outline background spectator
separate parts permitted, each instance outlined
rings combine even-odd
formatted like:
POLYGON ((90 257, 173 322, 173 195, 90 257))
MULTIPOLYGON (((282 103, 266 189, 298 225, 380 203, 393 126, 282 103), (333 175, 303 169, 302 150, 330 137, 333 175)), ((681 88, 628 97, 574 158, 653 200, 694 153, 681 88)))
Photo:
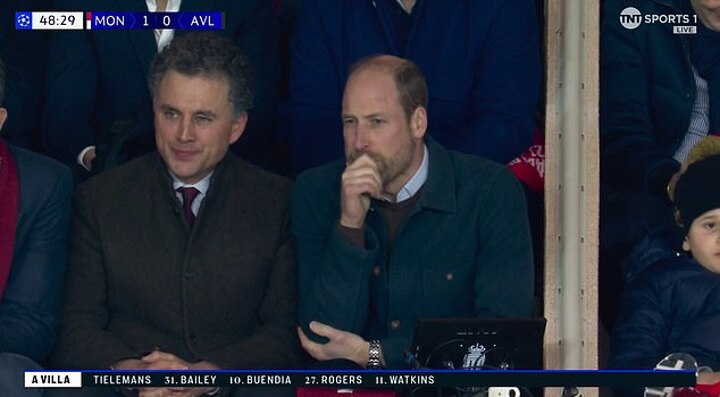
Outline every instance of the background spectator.
POLYGON ((431 136, 444 146, 506 163, 526 149, 533 140, 535 110, 540 84, 540 70, 535 3, 529 0, 509 1, 383 0, 302 0, 292 47, 292 60, 288 101, 280 110, 281 130, 290 140, 293 169, 298 172, 342 157, 340 102, 348 68, 360 58, 374 54, 390 54, 412 60, 424 71, 431 93, 428 110, 431 121, 428 130, 431 136))
MULTIPOLYGON (((182 35, 182 31, 167 30, 105 30, 53 32, 49 45, 47 87, 43 126, 44 138, 50 152, 69 164, 84 164, 85 168, 97 172, 153 149, 150 95, 147 85, 147 76, 151 59, 175 34, 182 35)), ((171 0, 167 1, 145 0, 148 11, 225 11, 225 29, 219 32, 232 38, 246 54, 255 72, 256 105, 250 112, 250 119, 245 139, 234 149, 249 160, 272 168, 273 159, 273 114, 277 99, 279 74, 277 33, 277 18, 271 2, 263 0, 205 2, 201 0, 171 0)), ((66 10, 143 11, 141 4, 127 0, 115 2, 96 0, 56 0, 55 9, 66 10)))

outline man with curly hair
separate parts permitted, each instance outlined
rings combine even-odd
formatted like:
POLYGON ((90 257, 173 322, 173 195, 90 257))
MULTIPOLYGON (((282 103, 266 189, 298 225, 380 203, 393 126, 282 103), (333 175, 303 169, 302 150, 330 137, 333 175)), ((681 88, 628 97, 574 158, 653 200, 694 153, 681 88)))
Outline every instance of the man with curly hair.
MULTIPOLYGON (((156 151, 91 179, 79 187, 74 205, 63 324, 59 344, 51 361, 60 368, 171 369, 288 368, 297 364, 295 328, 296 308, 296 284, 294 251, 289 228, 289 182, 245 162, 227 150, 243 134, 253 97, 248 75, 249 65, 237 47, 228 39, 207 32, 179 36, 154 59, 148 76, 153 99, 156 151)), ((197 396, 217 392, 214 388, 140 389, 140 396, 197 396)), ((248 395, 242 389, 233 395, 248 395)))

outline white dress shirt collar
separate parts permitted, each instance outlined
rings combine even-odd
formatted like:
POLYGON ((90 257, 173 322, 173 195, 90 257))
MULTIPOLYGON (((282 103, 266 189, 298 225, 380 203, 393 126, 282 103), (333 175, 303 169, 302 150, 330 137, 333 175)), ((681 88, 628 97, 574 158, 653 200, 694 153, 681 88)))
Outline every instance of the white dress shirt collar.
MULTIPOLYGON (((159 52, 171 41, 174 35, 174 29, 155 29, 154 32, 155 37, 157 46, 159 52)), ((168 0, 165 12, 179 12, 182 0, 168 0)), ((157 12, 157 0, 145 0, 149 12, 157 12)))
POLYGON ((397 2, 401 7, 404 10, 409 14, 411 14, 413 8, 416 2, 417 1, 413 1, 409 7, 405 5, 404 1, 402 0, 396 0, 397 2))
POLYGON ((176 196, 180 200, 181 204, 183 199, 181 193, 177 191, 178 188, 183 187, 194 187, 200 192, 192 202, 191 208, 194 214, 197 215, 199 211, 200 206, 206 195, 209 188, 212 172, 198 182, 194 184, 188 184, 184 183, 177 178, 169 169, 168 171, 173 181, 173 190, 175 190, 176 196))

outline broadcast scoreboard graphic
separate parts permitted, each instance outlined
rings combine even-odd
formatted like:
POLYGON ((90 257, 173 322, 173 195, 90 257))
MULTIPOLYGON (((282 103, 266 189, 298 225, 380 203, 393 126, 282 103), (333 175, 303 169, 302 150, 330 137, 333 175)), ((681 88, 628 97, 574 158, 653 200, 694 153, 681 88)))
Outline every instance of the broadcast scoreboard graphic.
POLYGON ((159 370, 143 371, 108 370, 64 371, 25 371, 25 388, 129 387, 133 388, 154 387, 258 387, 309 388, 323 387, 338 388, 365 388, 388 389, 428 387, 505 387, 509 386, 530 387, 680 387, 695 386, 695 371, 680 370, 652 371, 635 370, 631 371, 567 370, 398 370, 360 371, 338 370, 331 371, 275 370, 163 371, 159 370))
POLYGON ((140 12, 106 11, 16 11, 15 30, 132 30, 155 29, 194 30, 220 30, 225 28, 225 17, 224 12, 140 12))

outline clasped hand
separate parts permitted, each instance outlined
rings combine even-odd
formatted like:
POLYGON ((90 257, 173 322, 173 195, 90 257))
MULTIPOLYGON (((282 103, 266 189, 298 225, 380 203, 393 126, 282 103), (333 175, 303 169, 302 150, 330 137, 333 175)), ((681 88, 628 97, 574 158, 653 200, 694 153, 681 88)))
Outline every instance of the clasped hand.
MULTIPOLYGON (((112 368, 124 370, 208 370, 219 369, 218 367, 210 363, 203 361, 191 364, 170 353, 164 352, 157 350, 139 359, 133 359, 123 360, 115 364, 112 368)), ((214 390, 214 388, 186 387, 171 387, 167 388, 143 388, 139 389, 139 397, 197 397, 214 390)))
POLYGON ((300 327, 298 327, 298 333, 302 347, 314 358, 320 361, 339 359, 344 359, 352 361, 363 367, 367 367, 369 343, 359 336, 353 333, 336 329, 330 326, 313 320, 309 325, 310 330, 317 335, 327 338, 329 341, 323 344, 314 342, 308 338, 300 327))

